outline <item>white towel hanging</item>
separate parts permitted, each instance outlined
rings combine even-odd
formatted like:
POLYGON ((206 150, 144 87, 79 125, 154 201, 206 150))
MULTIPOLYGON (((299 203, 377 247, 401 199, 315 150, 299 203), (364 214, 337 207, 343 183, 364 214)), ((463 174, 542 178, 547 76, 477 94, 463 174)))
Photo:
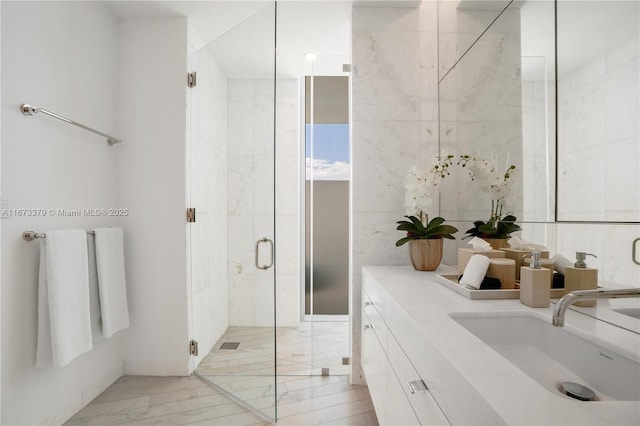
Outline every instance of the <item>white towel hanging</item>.
POLYGON ((123 233, 122 228, 115 227, 111 228, 94 228, 95 234, 96 259, 103 337, 110 338, 114 333, 129 327, 129 318, 127 302, 125 273, 124 264, 123 233))
POLYGON ((40 241, 41 247, 38 298, 38 331, 36 361, 36 367, 62 367, 78 356, 92 349, 89 300, 87 239, 85 230, 55 230, 46 232, 47 238, 40 241))

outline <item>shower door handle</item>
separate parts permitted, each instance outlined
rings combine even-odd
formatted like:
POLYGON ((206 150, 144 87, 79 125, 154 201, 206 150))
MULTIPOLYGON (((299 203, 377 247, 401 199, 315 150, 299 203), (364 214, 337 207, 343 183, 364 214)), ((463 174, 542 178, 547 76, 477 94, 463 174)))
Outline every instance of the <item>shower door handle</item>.
POLYGON ((272 267, 274 263, 274 244, 272 240, 264 237, 256 241, 255 248, 255 267, 262 270, 266 270, 272 267), (259 248, 262 243, 268 243, 270 247, 270 263, 267 265, 259 265, 259 248))

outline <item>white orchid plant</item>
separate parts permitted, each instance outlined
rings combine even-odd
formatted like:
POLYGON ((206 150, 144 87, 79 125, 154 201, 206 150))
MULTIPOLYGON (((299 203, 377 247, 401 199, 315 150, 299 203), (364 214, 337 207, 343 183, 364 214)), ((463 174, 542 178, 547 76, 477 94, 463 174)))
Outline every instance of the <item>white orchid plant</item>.
POLYGON ((406 236, 396 241, 396 246, 401 246, 411 240, 422 239, 432 239, 441 238, 454 239, 453 234, 459 230, 452 226, 443 224, 445 220, 441 217, 436 217, 429 221, 428 213, 433 203, 433 198, 437 196, 442 180, 450 174, 450 168, 453 164, 454 156, 444 154, 439 157, 427 168, 411 167, 404 180, 404 185, 406 190, 405 195, 406 220, 398 221, 397 230, 406 232, 406 236))
POLYGON ((471 179, 480 185, 480 189, 491 196, 491 214, 488 222, 480 221, 474 221, 474 228, 467 230, 465 238, 475 237, 486 238, 509 238, 511 233, 522 230, 516 223, 516 217, 510 213, 515 201, 514 184, 514 176, 516 172, 516 165, 510 164, 508 156, 504 169, 500 169, 496 157, 488 159, 475 155, 465 155, 460 156, 457 164, 466 169, 471 179))

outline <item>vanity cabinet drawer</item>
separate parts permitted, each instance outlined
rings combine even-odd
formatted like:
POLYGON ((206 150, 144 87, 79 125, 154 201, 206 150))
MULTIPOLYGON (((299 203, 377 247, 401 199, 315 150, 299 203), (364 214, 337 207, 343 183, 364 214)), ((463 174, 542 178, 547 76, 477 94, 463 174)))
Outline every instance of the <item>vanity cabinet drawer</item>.
POLYGON ((386 378, 387 360, 385 350, 376 335, 371 325, 366 313, 363 308, 361 312, 362 317, 361 358, 362 367, 372 401, 375 409, 376 415, 380 424, 386 424, 386 378))
POLYGON ((383 314, 384 312, 383 307, 384 301, 381 295, 381 291, 377 285, 375 284, 368 283, 368 280, 364 280, 363 285, 363 292, 362 290, 363 298, 363 303, 367 303, 364 300, 366 294, 367 299, 366 301, 370 302, 376 308, 379 313, 383 314))
POLYGON ((388 333, 387 348, 387 355, 389 362, 406 398, 418 419, 420 425, 450 425, 428 389, 420 389, 420 385, 424 383, 428 388, 428 383, 425 383, 415 369, 398 343, 395 339, 392 333, 388 333))
POLYGON ((368 298, 363 291, 363 305, 362 309, 368 320, 370 326, 378 337, 378 338, 386 352, 386 345, 388 329, 387 325, 382 317, 382 316, 375 303, 368 298))
MULTIPOLYGON (((370 281, 365 277, 363 281, 361 318, 362 322, 362 355, 362 366, 379 424, 384 425, 449 425, 447 420, 428 389, 410 391, 409 382, 420 382, 421 378, 416 371, 413 365, 394 336, 393 324, 403 323, 395 317, 402 316, 390 299, 384 299, 385 293, 374 280, 370 281)), ((397 330, 402 334, 404 330, 397 330)), ((410 344, 416 342, 404 342, 410 344)))
POLYGON ((380 421, 380 425, 392 425, 405 426, 420 425, 421 423, 417 417, 412 407, 410 402, 406 397, 402 388, 402 383, 398 380, 390 363, 387 363, 386 387, 385 391, 386 395, 385 419, 384 423, 380 421))
POLYGON ((363 326, 362 339, 362 366, 378 421, 380 425, 416 425, 420 424, 411 406, 402 389, 401 385, 388 361, 386 350, 386 329, 384 333, 385 339, 382 343, 376 333, 380 333, 380 329, 371 328, 371 320, 364 308, 361 313, 363 326))

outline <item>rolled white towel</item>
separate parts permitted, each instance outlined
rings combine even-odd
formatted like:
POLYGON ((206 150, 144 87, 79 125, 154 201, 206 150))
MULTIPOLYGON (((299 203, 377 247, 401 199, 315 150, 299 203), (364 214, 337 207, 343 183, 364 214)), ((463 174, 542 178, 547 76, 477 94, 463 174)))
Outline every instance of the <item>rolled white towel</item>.
POLYGON ((484 280, 490 264, 490 258, 486 256, 478 254, 474 254, 470 259, 465 268, 462 276, 460 280, 460 285, 471 287, 475 289, 479 289, 483 280, 484 280))
POLYGON ((561 254, 557 254, 553 256, 551 260, 552 260, 554 265, 554 269, 559 273, 564 275, 566 266, 572 266, 575 264, 561 254))

